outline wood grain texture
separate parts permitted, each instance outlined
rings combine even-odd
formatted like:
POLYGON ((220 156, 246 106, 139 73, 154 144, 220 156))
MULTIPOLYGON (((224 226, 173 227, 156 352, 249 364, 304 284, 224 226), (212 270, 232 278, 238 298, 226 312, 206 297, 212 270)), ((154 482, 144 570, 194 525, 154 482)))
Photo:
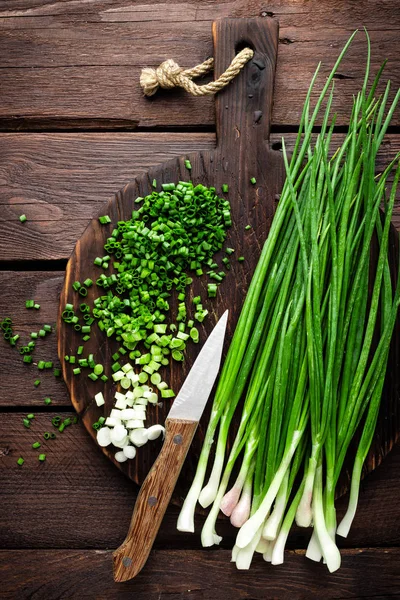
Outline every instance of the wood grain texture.
MULTIPOLYGON (((38 463, 37 452, 30 447, 45 431, 52 429, 51 419, 57 412, 37 414, 30 430, 23 427, 22 418, 25 413, 1 413, 0 421, 0 546, 7 549, 30 548, 117 548, 126 535, 131 518, 138 487, 113 466, 97 449, 81 424, 69 427, 54 440, 42 444, 47 456, 45 464, 38 463), (22 468, 18 468, 16 461, 21 454, 26 460, 22 468)), ((340 547, 400 546, 400 504, 398 500, 398 476, 400 468, 400 448, 398 444, 380 466, 362 482, 358 509, 349 538, 338 540, 340 547)), ((180 533, 175 529, 179 509, 170 504, 160 528, 154 548, 200 548, 200 531, 205 518, 201 515, 195 515, 195 535, 180 533)), ((219 520, 216 533, 223 536, 222 547, 231 549, 237 530, 226 520, 219 520)), ((307 548, 311 530, 294 528, 288 540, 289 548, 307 548)), ((342 517, 347 507, 348 495, 336 501, 338 520, 342 517)), ((66 418, 74 413, 62 413, 66 418)), ((160 448, 161 442, 152 442, 160 448)))
MULTIPOLYGON (((231 0, 211 3, 207 1, 145 3, 122 0, 54 2, 24 0, 15 4, 2 2, 0 9, 0 40, 2 101, 0 108, 1 126, 7 129, 23 128, 110 127, 117 126, 129 128, 144 127, 184 126, 195 127, 214 126, 214 111, 212 98, 193 98, 182 92, 162 93, 150 101, 144 98, 138 83, 141 67, 157 66, 167 58, 173 58, 183 67, 190 67, 202 61, 212 53, 211 22, 219 17, 241 17, 273 15, 280 23, 280 44, 273 121, 275 125, 294 125, 299 122, 300 112, 309 82, 319 60, 324 60, 320 80, 321 85, 352 30, 366 26, 369 30, 373 45, 372 63, 374 70, 388 57, 387 77, 393 80, 393 89, 399 87, 400 77, 396 66, 400 57, 400 49, 397 43, 400 27, 400 18, 396 0, 362 2, 301 0, 294 3, 287 0, 277 0, 266 4, 261 0, 231 0)), ((336 82, 338 125, 347 122, 353 94, 361 87, 364 67, 365 41, 360 33, 343 64, 336 82)), ((394 122, 399 124, 400 118, 397 113, 394 122)))
MULTIPOLYGON (((222 184, 229 184, 233 224, 226 242, 236 250, 236 256, 245 255, 245 262, 234 261, 215 302, 207 301, 207 277, 197 278, 191 287, 190 294, 200 295, 211 314, 201 328, 202 343, 223 312, 229 308, 229 317, 225 349, 233 334, 247 288, 259 258, 261 247, 259 240, 263 239, 270 226, 277 194, 281 189, 284 179, 284 168, 281 154, 269 148, 268 142, 271 118, 272 98, 278 35, 277 23, 273 19, 227 19, 216 22, 213 28, 216 76, 223 72, 231 62, 239 44, 251 44, 256 53, 239 75, 216 98, 217 145, 215 150, 187 154, 151 169, 125 186, 109 204, 105 213, 111 217, 111 225, 103 226, 94 218, 78 242, 67 266, 65 282, 60 299, 59 316, 66 304, 75 301, 72 283, 86 278, 97 279, 98 267, 93 265, 94 257, 102 255, 104 244, 117 221, 130 219, 135 198, 151 193, 154 178, 158 183, 159 190, 161 183, 191 179, 195 185, 199 183, 221 190, 222 184), (192 167, 190 172, 185 168, 185 158, 190 160, 192 167), (252 176, 257 179, 256 186, 250 183, 252 176), (250 231, 244 230, 247 224, 253 225, 250 231)), ((105 407, 98 408, 93 398, 100 386, 83 375, 75 377, 69 364, 63 362, 63 374, 74 406, 94 438, 92 424, 102 414, 108 415, 114 403, 115 386, 111 379, 104 386, 105 407)), ((115 461, 113 447, 103 448, 103 452, 134 481, 142 483, 155 458, 154 446, 145 445, 140 457, 122 464, 115 461)), ((85 350, 95 353, 95 359, 103 365, 112 365, 111 355, 118 349, 118 344, 95 327, 85 350)), ((198 352, 198 347, 192 344, 187 349, 185 362, 177 365, 173 360, 168 370, 168 385, 175 390, 179 390, 198 352)), ((81 337, 59 317, 59 357, 73 353, 81 337)), ((192 448, 184 469, 184 480, 192 481, 201 447, 198 443, 204 433, 201 427, 201 434, 192 448)), ((164 402, 148 415, 149 424, 164 422, 169 409, 170 402, 164 402)), ((87 298, 92 302, 97 292, 91 287, 87 298)), ((176 298, 172 300, 170 314, 176 314, 176 298)))
POLYGON ((2 578, 2 599, 7 600, 29 600, 63 600, 75 598, 160 600, 255 600, 277 599, 282 600, 358 599, 385 600, 399 597, 400 577, 398 566, 400 558, 400 548, 374 549, 349 549, 343 552, 341 570, 330 575, 325 566, 306 559, 303 551, 287 551, 285 564, 280 567, 273 567, 263 561, 261 555, 256 556, 249 571, 238 571, 230 561, 230 551, 221 549, 206 551, 158 550, 150 557, 147 567, 137 578, 122 585, 113 583, 111 573, 111 552, 96 550, 58 550, 0 551, 0 571, 2 578))
POLYGON ((127 536, 122 544, 113 554, 113 568, 115 581, 122 582, 134 578, 143 568, 147 560, 157 535, 166 510, 168 506, 198 424, 196 421, 187 421, 168 418, 165 424, 165 438, 162 448, 141 487, 135 505, 127 536))
MULTIPOLYGON (((213 150, 216 142, 215 134, 171 133, 59 133, 55 134, 0 134, 0 260, 51 260, 68 258, 91 218, 105 207, 106 202, 129 181, 151 166, 188 152, 213 150), (17 219, 21 213, 27 214, 28 220, 23 226, 17 219)), ((400 135, 386 135, 377 162, 377 169, 380 170, 391 161, 400 149, 400 135)), ((277 150, 281 148, 281 134, 273 133, 270 139, 271 147, 277 150)), ((284 133, 285 143, 289 151, 293 148, 295 133, 284 133)), ((400 229, 400 203, 394 210, 393 223, 400 229)), ((332 149, 336 149, 343 139, 343 135, 337 133, 333 138, 332 149)))

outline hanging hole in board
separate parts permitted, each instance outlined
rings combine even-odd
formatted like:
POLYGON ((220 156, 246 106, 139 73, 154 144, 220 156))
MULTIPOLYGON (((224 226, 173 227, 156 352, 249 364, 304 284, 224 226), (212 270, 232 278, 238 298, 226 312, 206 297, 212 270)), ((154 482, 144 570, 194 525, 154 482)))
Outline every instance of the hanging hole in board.
POLYGON ((255 52, 255 50, 254 45, 249 41, 245 40, 241 40, 235 44, 235 53, 237 54, 246 48, 250 48, 251 49, 255 52))

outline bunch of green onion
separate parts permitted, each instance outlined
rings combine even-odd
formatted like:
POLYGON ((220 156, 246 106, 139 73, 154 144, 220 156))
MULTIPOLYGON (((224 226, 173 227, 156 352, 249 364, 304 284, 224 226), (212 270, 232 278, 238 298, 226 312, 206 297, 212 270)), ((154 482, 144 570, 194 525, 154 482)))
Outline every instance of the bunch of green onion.
POLYGON ((323 558, 331 572, 340 567, 340 554, 335 541, 336 534, 347 536, 356 510, 362 467, 372 442, 380 404, 390 344, 400 298, 400 283, 391 280, 388 259, 389 230, 400 171, 399 154, 382 173, 375 175, 376 157, 400 96, 399 91, 389 106, 390 81, 379 99, 374 97, 384 64, 369 89, 370 43, 367 34, 368 52, 363 88, 354 98, 348 131, 342 144, 332 156, 331 144, 336 117, 331 115, 334 75, 355 34, 346 43, 312 110, 310 99, 319 68, 315 72, 304 104, 298 136, 290 162, 283 143, 286 178, 274 219, 255 270, 221 374, 195 477, 178 518, 178 530, 194 532, 194 514, 197 501, 204 507, 211 507, 200 537, 205 547, 221 542, 215 527, 221 509, 239 529, 231 557, 239 569, 249 568, 254 552, 261 552, 265 560, 277 564, 283 563, 286 540, 294 520, 302 527, 314 526, 306 556, 317 561, 323 558), (350 443, 357 431, 361 432, 353 468, 349 509, 337 528, 335 505, 336 486, 350 443), (227 450, 227 438, 235 412, 240 422, 233 445, 227 450), (214 439, 217 438, 214 461, 207 485, 204 481, 214 439), (314 140, 313 128, 324 104, 321 131, 314 140), (379 248, 376 264, 372 262, 370 248, 374 237, 379 248), (396 174, 390 187, 387 180, 394 169, 396 174), (236 479, 230 487, 231 475, 236 471, 236 479))

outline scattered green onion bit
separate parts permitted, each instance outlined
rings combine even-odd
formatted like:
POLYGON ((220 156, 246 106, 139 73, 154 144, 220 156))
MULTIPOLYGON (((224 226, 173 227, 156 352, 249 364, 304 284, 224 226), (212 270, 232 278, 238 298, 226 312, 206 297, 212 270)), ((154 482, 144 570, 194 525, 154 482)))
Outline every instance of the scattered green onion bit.
POLYGON ((254 177, 253 176, 250 180, 251 184, 254 184, 252 185, 256 184, 256 178, 254 177))
MULTIPOLYGON (((20 467, 21 466, 24 464, 25 460, 21 457, 19 457, 17 461, 17 463, 20 467)), ((20 218, 21 220, 21 217, 20 218)))
POLYGON ((39 454, 38 459, 40 462, 44 462, 46 459, 46 454, 39 454))
POLYGON ((32 447, 33 449, 37 449, 41 447, 41 443, 38 441, 34 443, 33 442, 32 447))
POLYGON ((27 218, 25 214, 23 214, 19 216, 19 219, 21 223, 23 223, 27 221, 27 218))

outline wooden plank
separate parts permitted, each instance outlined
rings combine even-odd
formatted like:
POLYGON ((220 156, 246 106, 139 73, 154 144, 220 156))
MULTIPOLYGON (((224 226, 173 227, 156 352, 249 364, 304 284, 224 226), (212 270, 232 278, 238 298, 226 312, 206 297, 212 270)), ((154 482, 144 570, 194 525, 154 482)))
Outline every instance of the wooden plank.
MULTIPOLYGON (((12 318, 15 332, 19 334, 23 343, 30 341, 30 332, 39 330, 46 323, 55 327, 57 315, 58 301, 65 273, 55 272, 22 272, 2 271, 0 275, 0 287, 2 291, 0 299, 0 319, 8 316, 12 318), (30 297, 40 304, 40 310, 26 309, 24 301, 30 297)), ((34 364, 23 364, 22 357, 17 350, 10 347, 1 336, 0 347, 2 374, 2 383, 0 399, 0 407, 21 406, 43 406, 43 398, 47 396, 51 397, 53 404, 58 405, 70 406, 70 399, 65 385, 61 378, 56 378, 51 370, 38 371, 35 363, 39 360, 51 360, 55 365, 59 366, 57 354, 57 337, 55 331, 44 338, 37 340, 34 355, 34 364), (39 377, 41 381, 40 387, 34 387, 33 381, 39 377)))
MULTIPOLYGON (((373 46, 372 65, 374 72, 385 58, 390 58, 386 78, 391 78, 394 90, 399 86, 400 76, 396 67, 400 57, 400 48, 397 42, 400 26, 400 18, 396 0, 388 0, 384 6, 377 0, 366 3, 349 3, 342 0, 320 2, 315 0, 292 3, 287 0, 278 0, 267 6, 260 0, 233 0, 214 3, 211 9, 208 2, 192 2, 128 3, 124 0, 89 3, 79 0, 69 3, 32 2, 25 0, 16 5, 1 4, 0 39, 2 103, 0 109, 1 126, 5 129, 37 127, 67 128, 72 120, 75 127, 113 127, 113 123, 123 127, 214 126, 213 98, 194 98, 182 92, 163 93, 150 101, 144 98, 138 82, 141 68, 145 66, 157 66, 167 58, 173 58, 183 67, 194 66, 212 54, 211 21, 222 16, 239 17, 272 14, 280 20, 280 41, 273 121, 275 125, 294 125, 298 122, 307 87, 318 61, 323 60, 320 79, 322 85, 340 50, 352 31, 362 24, 369 29, 373 46)), ((366 41, 360 32, 340 70, 336 85, 338 124, 347 122, 352 96, 362 85, 366 41)), ((398 112, 393 124, 400 122, 398 112)))
MULTIPOLYGON (((0 167, 0 260, 51 260, 68 258, 77 240, 82 234, 90 219, 99 212, 107 201, 130 180, 149 167, 190 151, 204 151, 215 147, 215 134, 149 133, 81 133, 59 134, 0 134, 0 153, 2 160, 0 167), (23 213, 27 215, 28 221, 22 226, 17 217, 23 213)), ((378 159, 378 170, 389 162, 400 148, 400 135, 394 134, 386 137, 378 159)), ((272 134, 271 139, 272 148, 279 149, 281 134, 272 134)), ((284 134, 288 149, 293 147, 295 134, 284 134)), ((400 228, 400 206, 395 211, 393 221, 400 228)), ((339 134, 334 136, 334 148, 344 137, 339 134)))
POLYGON ((112 580, 111 552, 96 550, 30 550, 0 551, 0 571, 2 579, 2 596, 4 600, 24 599, 47 600, 58 600, 62 598, 89 598, 126 599, 134 597, 143 600, 185 600, 245 599, 260 600, 267 598, 278 598, 282 600, 364 598, 375 599, 399 598, 400 574, 398 567, 400 556, 400 548, 349 549, 343 552, 341 569, 333 574, 329 574, 326 568, 306 559, 301 551, 288 552, 284 566, 274 567, 265 563, 260 555, 256 556, 249 571, 238 571, 230 561, 230 552, 222 549, 207 551, 159 550, 152 554, 144 570, 135 579, 118 585, 112 580))
MULTIPOLYGON (((2 548, 116 548, 125 539, 138 487, 118 471, 94 444, 81 424, 72 425, 55 439, 43 444, 42 448, 47 454, 47 461, 41 465, 37 458, 37 451, 30 448, 45 430, 53 430, 50 421, 55 412, 37 414, 30 430, 23 427, 21 413, 2 413, 0 420, 0 538, 2 548), (21 454, 26 460, 21 469, 15 462, 21 454)), ((400 469, 400 447, 398 444, 379 467, 363 481, 356 518, 348 539, 338 539, 341 547, 387 546, 400 544, 400 505, 398 501, 398 481, 400 469)), ((156 547, 181 548, 200 548, 199 534, 204 517, 196 517, 196 535, 176 532, 177 507, 169 506, 156 541, 156 547)), ((231 548, 236 532, 225 519, 217 525, 218 534, 223 535, 222 547, 231 548)), ((290 536, 289 548, 306 548, 311 531, 296 529, 290 536)), ((347 508, 347 496, 337 500, 338 520, 347 508)))

